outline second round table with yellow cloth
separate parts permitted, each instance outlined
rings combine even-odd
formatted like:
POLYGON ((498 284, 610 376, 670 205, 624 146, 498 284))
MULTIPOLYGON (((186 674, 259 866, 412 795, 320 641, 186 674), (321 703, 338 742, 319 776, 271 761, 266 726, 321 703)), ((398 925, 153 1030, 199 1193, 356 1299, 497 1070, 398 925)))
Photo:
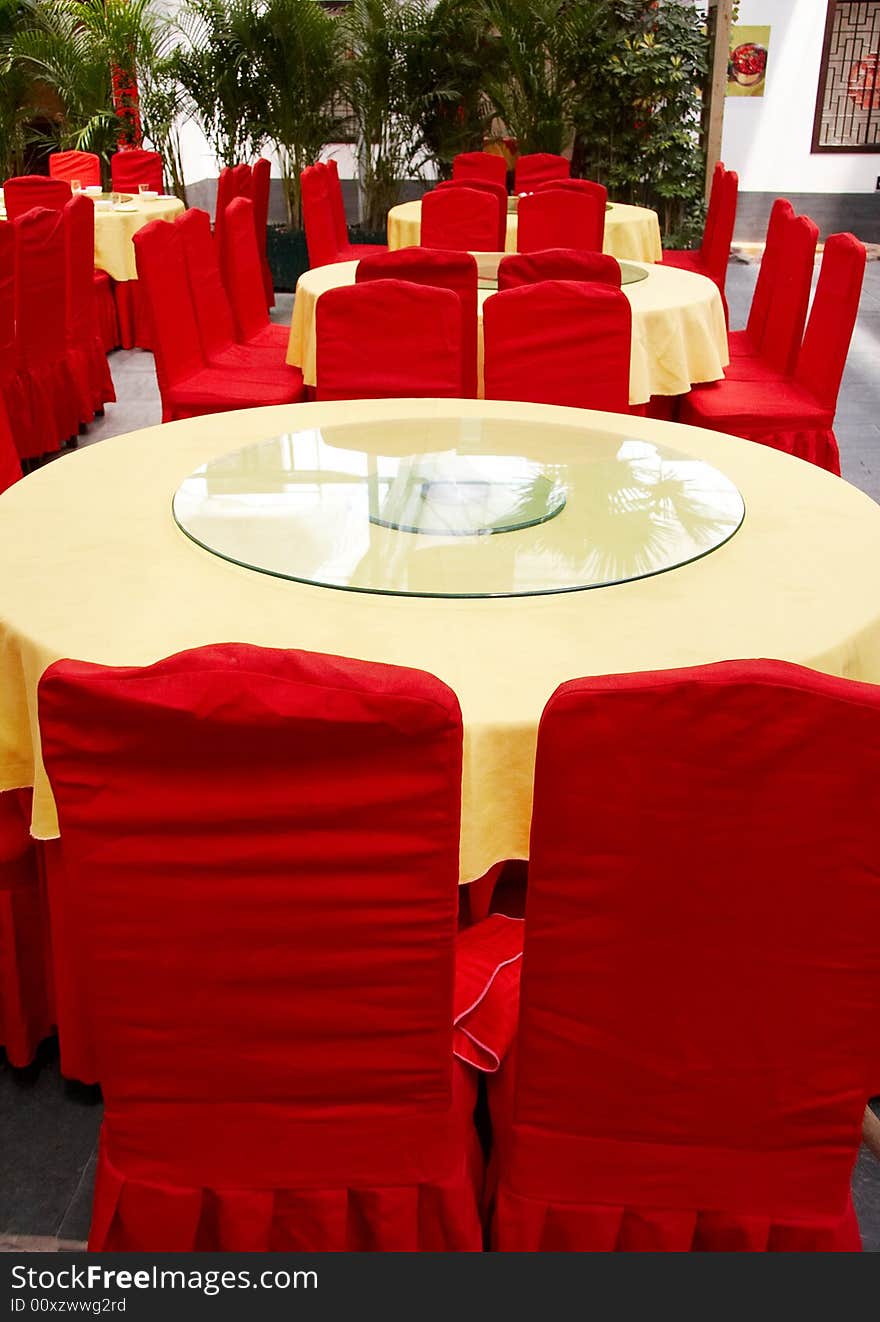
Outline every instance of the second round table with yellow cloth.
POLYGON ((63 656, 113 665, 145 665, 183 649, 227 641, 319 651, 429 670, 452 687, 462 707, 465 732, 461 880, 476 879, 498 860, 527 856, 536 735, 541 712, 557 685, 573 677, 668 668, 748 657, 780 658, 839 675, 880 683, 880 509, 869 497, 840 479, 797 459, 736 438, 648 419, 524 404, 423 400, 305 404, 216 415, 141 430, 61 457, 0 494, 0 788, 35 785, 33 833, 46 838, 58 833, 54 804, 40 757, 36 685, 47 666, 63 656), (175 526, 170 503, 179 484, 199 465, 251 442, 339 423, 407 419, 417 448, 449 437, 450 419, 467 429, 469 419, 513 420, 534 429, 534 446, 545 444, 549 432, 565 428, 564 444, 589 444, 591 431, 665 444, 713 464, 737 484, 745 503, 745 522, 721 548, 675 570, 613 586, 544 596, 486 599, 392 597, 327 589, 254 572, 200 549, 175 526))
MULTIPOLYGON (((647 265, 648 278, 622 287, 632 306, 633 322, 630 373, 630 404, 644 404, 653 396, 672 396, 686 393, 695 384, 720 379, 729 360, 727 332, 721 299, 715 284, 704 276, 670 267, 647 265)), ((354 284, 357 262, 352 261, 313 268, 300 277, 295 297, 286 362, 301 368, 306 385, 316 385, 315 309, 319 296, 328 289, 354 284)), ((479 377, 482 383, 482 321, 478 335, 479 377)), ((479 291, 480 310, 491 291, 479 291)))
MULTIPOLYGON (((650 262, 659 262, 662 256, 662 245, 657 213, 651 209, 613 202, 605 217, 604 251, 620 259, 650 262)), ((421 201, 412 201, 395 206, 389 210, 387 218, 387 243, 391 250, 420 244, 421 222, 421 201)), ((517 239, 517 217, 515 212, 508 212, 505 251, 515 252, 517 239)))
POLYGON ((153 219, 171 220, 184 211, 184 204, 177 196, 143 200, 136 196, 129 209, 121 210, 95 209, 95 267, 105 271, 117 282, 134 281, 138 278, 132 239, 134 234, 153 219))

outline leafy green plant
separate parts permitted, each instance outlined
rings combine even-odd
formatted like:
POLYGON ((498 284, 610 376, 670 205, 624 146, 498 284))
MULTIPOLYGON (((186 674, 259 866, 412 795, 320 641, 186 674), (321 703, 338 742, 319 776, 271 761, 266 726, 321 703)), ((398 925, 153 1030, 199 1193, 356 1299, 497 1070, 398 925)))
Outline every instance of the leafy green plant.
POLYGON ((9 44, 11 67, 32 82, 34 111, 55 115, 52 132, 37 129, 30 135, 43 142, 47 151, 56 147, 94 151, 106 165, 113 150, 135 132, 134 120, 120 115, 114 102, 114 77, 124 85, 139 79, 143 94, 142 111, 149 110, 154 71, 161 66, 167 26, 153 8, 152 0, 23 0, 21 21, 9 44), (51 89, 61 111, 40 104, 40 90, 51 89))
POLYGON ((170 60, 169 73, 179 83, 187 110, 198 122, 220 166, 232 165, 248 159, 259 151, 264 136, 260 81, 253 54, 253 33, 259 23, 259 0, 187 0, 178 18, 179 45, 170 60))
POLYGON ((704 21, 698 10, 684 0, 667 0, 659 7, 645 0, 609 0, 602 40, 601 66, 596 64, 596 47, 574 40, 569 45, 570 75, 579 92, 571 105, 575 136, 574 162, 577 173, 603 181, 616 199, 658 208, 667 240, 688 242, 701 222, 704 158, 701 143, 701 95, 708 67, 709 53, 704 21))
POLYGON ((456 153, 481 149, 493 113, 482 90, 498 55, 497 44, 488 39, 480 0, 440 0, 433 6, 421 5, 413 16, 405 58, 405 98, 409 122, 424 163, 431 163, 441 178, 451 177, 453 159, 456 153))
POLYGON ((295 228, 302 227, 298 178, 303 168, 316 162, 323 147, 339 134, 339 103, 343 74, 342 26, 313 0, 261 0, 251 33, 250 49, 260 110, 255 114, 259 134, 275 146, 282 168, 289 223, 295 228))
POLYGON ((407 75, 407 54, 415 33, 423 23, 424 0, 398 4, 396 0, 354 0, 340 19, 349 55, 344 70, 343 84, 358 136, 362 219, 367 231, 384 230, 387 211, 398 201, 400 181, 412 174, 420 149, 414 136, 409 101, 412 87, 407 75))
MULTIPOLYGON (((483 16, 498 56, 485 81, 485 91, 496 114, 511 135, 517 139, 520 152, 561 152, 567 143, 572 89, 566 64, 569 0, 482 0, 483 16)), ((599 5, 587 3, 586 9, 598 9, 599 5)))
POLYGON ((30 115, 29 98, 31 87, 31 80, 23 68, 11 59, 11 49, 15 35, 21 26, 25 10, 20 0, 0 0, 0 172, 0 180, 20 172, 23 167, 27 122, 30 115))

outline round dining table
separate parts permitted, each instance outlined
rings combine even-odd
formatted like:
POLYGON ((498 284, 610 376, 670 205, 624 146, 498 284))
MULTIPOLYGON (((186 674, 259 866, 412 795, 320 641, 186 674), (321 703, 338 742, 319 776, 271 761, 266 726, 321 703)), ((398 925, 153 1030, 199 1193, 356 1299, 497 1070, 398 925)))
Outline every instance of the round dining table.
MULTIPOLYGON (((662 246, 658 215, 653 209, 611 202, 605 216, 604 251, 620 259, 659 263, 662 257, 662 246)), ((421 222, 421 201, 411 201, 391 207, 387 217, 387 242, 390 250, 420 244, 421 222)), ((517 215, 515 210, 508 210, 505 251, 514 253, 517 249, 517 215)))
POLYGON ((554 407, 468 400, 378 400, 304 404, 210 416, 145 429, 66 454, 0 495, 0 789, 34 786, 32 832, 37 839, 57 836, 59 823, 40 755, 37 686, 45 668, 61 657, 113 665, 144 665, 187 648, 228 641, 317 651, 428 670, 452 687, 462 707, 464 734, 460 879, 474 881, 500 860, 527 857, 536 735, 542 710, 557 686, 573 677, 661 669, 752 657, 780 658, 842 676, 880 683, 880 508, 858 489, 803 461, 734 437, 649 419, 554 407))
MULTIPOLYGON (((116 283, 138 280, 132 236, 150 221, 156 219, 171 220, 184 210, 184 203, 175 196, 161 196, 154 199, 143 199, 138 195, 125 195, 127 200, 119 205, 95 206, 95 267, 107 272, 116 283)), ((5 208, 0 202, 0 220, 6 220, 5 208)))
MULTIPOLYGON (((628 264, 647 277, 622 286, 632 308, 632 331, 630 373, 630 404, 646 404, 652 396, 674 396, 686 393, 693 385, 721 379, 729 360, 727 331, 721 298, 714 282, 696 273, 645 263, 628 264)), ((316 385, 315 307, 319 298, 326 290, 355 283, 356 261, 348 261, 313 268, 301 276, 297 285, 286 358, 288 363, 300 368, 307 386, 316 385)), ((478 369, 479 391, 482 395, 482 305, 494 292, 491 287, 478 289, 478 369)))

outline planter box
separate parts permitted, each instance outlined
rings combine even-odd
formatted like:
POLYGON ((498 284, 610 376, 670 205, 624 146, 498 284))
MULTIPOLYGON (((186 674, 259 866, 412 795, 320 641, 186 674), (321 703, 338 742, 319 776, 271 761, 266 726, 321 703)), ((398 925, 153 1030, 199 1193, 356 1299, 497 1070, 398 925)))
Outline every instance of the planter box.
POLYGON ((270 225, 267 230, 267 255, 275 289, 280 292, 294 292, 299 276, 309 268, 308 256, 304 231, 291 230, 285 227, 270 225))

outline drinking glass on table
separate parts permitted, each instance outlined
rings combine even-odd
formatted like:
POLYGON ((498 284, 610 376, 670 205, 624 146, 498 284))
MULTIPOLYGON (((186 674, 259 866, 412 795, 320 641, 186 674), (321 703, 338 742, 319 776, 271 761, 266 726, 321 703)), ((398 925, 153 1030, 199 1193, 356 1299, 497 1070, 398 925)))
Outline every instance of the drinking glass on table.
POLYGON ((138 186, 138 192, 142 195, 151 192, 149 183, 140 183, 138 186))
POLYGON ((77 179, 71 179, 70 184, 71 190, 74 195, 80 192, 82 187, 81 180, 77 179))

